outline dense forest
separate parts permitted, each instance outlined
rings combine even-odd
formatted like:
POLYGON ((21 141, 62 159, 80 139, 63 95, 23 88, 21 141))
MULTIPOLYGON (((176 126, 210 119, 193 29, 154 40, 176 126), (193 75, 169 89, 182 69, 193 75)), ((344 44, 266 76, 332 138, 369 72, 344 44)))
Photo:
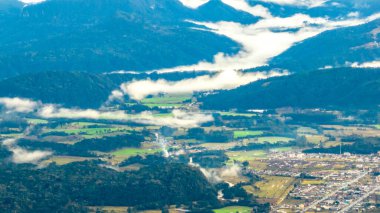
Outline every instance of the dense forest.
POLYGON ((93 151, 110 152, 121 148, 128 147, 140 147, 140 143, 144 141, 144 136, 140 133, 134 132, 129 133, 131 134, 125 134, 116 136, 112 136, 100 138, 85 139, 72 145, 68 144, 59 143, 42 141, 37 140, 23 139, 19 139, 18 144, 20 146, 32 150, 45 150, 52 151, 58 155, 78 156, 85 157, 91 157, 96 156, 91 152, 93 151))
MULTIPOLYGON (((219 183, 215 185, 210 184, 198 168, 191 167, 174 159, 169 159, 154 155, 149 155, 145 157, 136 156, 123 162, 122 167, 137 163, 142 166, 139 170, 120 172, 106 165, 101 160, 78 162, 61 166, 51 164, 44 168, 38 168, 34 165, 24 164, 13 164, 5 160, 12 154, 3 147, 0 147, 0 156, 1 160, 0 167, 0 212, 14 212, 88 212, 87 206, 129 206, 129 212, 147 209, 164 209, 171 204, 181 208, 185 207, 194 212, 212 212, 211 209, 231 205, 240 205, 251 206, 255 212, 269 212, 269 204, 258 204, 255 198, 245 192, 240 184, 232 187, 225 183, 219 183), (217 190, 223 190, 226 200, 222 202, 217 199, 217 190)), ((252 181, 257 181, 259 177, 251 177, 252 181)))
POLYGON ((305 153, 321 153, 338 154, 342 153, 361 154, 375 154, 379 152, 380 150, 380 138, 356 138, 358 139, 354 139, 354 143, 352 145, 348 145, 343 143, 342 146, 337 146, 326 148, 315 148, 309 149, 302 151, 305 153))
POLYGON ((137 74, 112 74, 108 75, 104 74, 93 74, 86 72, 52 72, 41 72, 24 74, 19 76, 10 78, 0 81, 0 97, 16 97, 27 98, 35 100, 39 100, 45 103, 50 103, 61 104, 67 107, 98 108, 105 103, 113 90, 119 88, 120 84, 136 79, 144 79, 149 78, 154 80, 159 78, 173 81, 205 74, 205 72, 192 72, 176 73, 158 74, 154 72, 149 74, 145 73, 137 74))
POLYGON ((263 109, 285 107, 314 108, 343 108, 347 109, 352 108, 372 108, 377 107, 380 103, 380 69, 360 69, 342 68, 340 69, 323 70, 305 73, 300 73, 288 76, 273 78, 256 82, 231 90, 227 90, 217 91, 217 94, 201 97, 200 100, 203 104, 203 108, 210 109, 220 109, 224 110, 233 109, 241 109, 241 110, 262 108, 263 109))

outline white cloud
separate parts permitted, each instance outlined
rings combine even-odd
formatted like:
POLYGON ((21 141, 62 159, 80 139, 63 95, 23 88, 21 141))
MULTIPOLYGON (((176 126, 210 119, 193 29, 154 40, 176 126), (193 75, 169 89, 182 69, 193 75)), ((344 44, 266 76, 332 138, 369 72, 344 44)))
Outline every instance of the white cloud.
POLYGON ((35 164, 39 162, 41 160, 51 155, 52 153, 53 152, 45 151, 38 151, 40 150, 33 151, 29 151, 25 149, 18 147, 16 148, 12 148, 11 150, 13 153, 12 157, 12 161, 15 163, 31 163, 35 164))
POLYGON ((371 61, 373 62, 369 62, 361 63, 355 62, 351 64, 351 67, 356 68, 380 68, 380 61, 371 61))
POLYGON ((222 0, 223 3, 228 5, 238 10, 244 11, 253 15, 254 16, 256 16, 264 18, 268 18, 272 17, 272 16, 268 9, 261 5, 250 6, 245 0, 222 0))
POLYGON ((206 3, 210 1, 208 0, 179 0, 183 5, 190 8, 195 9, 203 5, 203 4, 207 4, 206 3))
POLYGON ((36 4, 41 3, 47 1, 45 0, 18 0, 21 2, 27 4, 36 4))
POLYGON ((25 113, 34 111, 38 105, 38 103, 28 99, 17 98, 12 98, 2 97, 4 98, 0 98, 0 105, 3 105, 8 111, 9 112, 23 112, 25 113))
POLYGON ((310 8, 323 6, 325 3, 329 1, 330 0, 259 0, 262 2, 272 3, 282 5, 300 6, 308 7, 310 8))
POLYGON ((214 56, 213 62, 201 61, 195 65, 183 66, 165 69, 155 70, 161 73, 179 71, 200 71, 207 70, 211 71, 230 70, 248 69, 266 65, 269 60, 274 57, 279 55, 287 50, 294 45, 307 39, 315 36, 325 31, 344 27, 360 25, 379 18, 380 14, 376 14, 364 19, 350 18, 343 20, 333 21, 326 18, 316 18, 303 14, 296 14, 289 17, 277 17, 265 18, 251 25, 243 25, 239 23, 231 22, 203 22, 189 21, 195 24, 208 28, 211 32, 228 37, 241 45, 242 49, 237 55, 227 55, 223 53, 219 53, 214 56))
POLYGON ((29 151, 25 149, 18 146, 17 145, 17 139, 13 138, 11 139, 6 139, 2 141, 2 145, 6 147, 7 147, 8 150, 12 152, 12 156, 11 158, 12 162, 17 163, 31 163, 36 164, 39 162, 52 154, 52 152, 48 151, 38 151, 40 150, 33 151, 29 151))
POLYGON ((121 84, 121 89, 124 93, 129 95, 132 99, 139 100, 144 98, 149 95, 156 95, 160 93, 177 94, 192 93, 198 91, 204 91, 222 89, 232 89, 237 87, 241 85, 244 85, 257 80, 264 79, 271 77, 285 75, 289 73, 285 72, 281 73, 277 72, 264 72, 248 73, 244 73, 237 71, 229 70, 219 72, 214 75, 208 76, 210 75, 196 77, 196 78, 181 80, 182 81, 171 82, 161 79, 156 81, 148 80, 143 80, 127 83, 121 84))
POLYGON ((178 110, 172 110, 172 116, 164 117, 155 117, 152 113, 148 112, 144 112, 139 114, 127 114, 122 111, 103 111, 88 109, 85 110, 81 109, 77 109, 61 108, 55 105, 45 105, 38 111, 37 116, 44 118, 55 118, 78 119, 90 119, 97 120, 101 119, 108 120, 113 120, 128 121, 145 124, 152 125, 164 126, 179 127, 196 127, 203 123, 208 122, 213 120, 212 116, 208 114, 199 113, 195 112, 189 112, 178 110))

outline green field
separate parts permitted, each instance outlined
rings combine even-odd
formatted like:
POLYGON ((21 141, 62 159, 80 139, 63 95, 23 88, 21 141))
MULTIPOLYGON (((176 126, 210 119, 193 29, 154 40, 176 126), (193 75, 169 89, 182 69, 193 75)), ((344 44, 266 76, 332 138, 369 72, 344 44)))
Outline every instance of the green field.
POLYGON ((254 187, 247 186, 249 187, 244 187, 247 191, 248 192, 254 194, 259 197, 262 198, 274 199, 278 200, 279 199, 283 199, 290 191, 293 186, 294 182, 295 179, 291 177, 273 176, 263 176, 264 180, 255 183, 255 186, 259 188, 259 190, 252 188, 254 187))
POLYGON ((79 134, 93 136, 102 135, 116 132, 126 132, 127 135, 127 133, 126 131, 130 130, 132 128, 125 127, 121 128, 115 127, 111 128, 87 128, 69 129, 64 129, 60 128, 56 129, 51 129, 46 132, 64 132, 64 133, 77 135, 79 134))
POLYGON ((252 136, 256 136, 261 135, 264 133, 261 131, 252 131, 246 130, 248 131, 234 131, 234 138, 236 138, 234 139, 247 137, 252 136))
POLYGON ((213 211, 216 213, 237 213, 235 212, 244 213, 250 213, 252 209, 253 208, 242 206, 230 206, 228 207, 227 207, 219 209, 214 209, 213 211))
POLYGON ((191 95, 171 95, 169 96, 146 98, 141 101, 142 104, 147 106, 151 108, 155 107, 164 108, 177 108, 182 106, 184 101, 187 101, 191 99, 191 95))
POLYGON ((235 116, 250 117, 254 117, 258 115, 251 113, 242 113, 226 112, 219 112, 220 115, 225 116, 235 116))
POLYGON ((191 99, 191 96, 186 96, 187 95, 183 96, 168 96, 160 97, 146 98, 141 101, 142 104, 176 104, 181 103, 190 99, 191 99))
POLYGON ((374 124, 375 128, 380 129, 380 124, 379 125, 375 125, 374 124))
POLYGON ((161 151, 158 149, 148 149, 130 148, 126 148, 114 152, 111 154, 117 157, 128 157, 136 155, 152 154, 161 151))

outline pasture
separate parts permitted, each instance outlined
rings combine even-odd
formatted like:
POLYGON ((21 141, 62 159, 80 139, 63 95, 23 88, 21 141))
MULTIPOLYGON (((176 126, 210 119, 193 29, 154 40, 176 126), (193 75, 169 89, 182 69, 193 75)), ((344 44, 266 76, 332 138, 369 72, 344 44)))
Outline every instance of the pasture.
POLYGON ((231 206, 227 207, 219 209, 214 209, 213 211, 216 213, 237 213, 235 212, 242 213, 249 213, 251 212, 251 208, 250 207, 242 206, 231 206))
POLYGON ((236 130, 238 131, 234 131, 234 137, 235 139, 249 137, 258 136, 263 134, 263 132, 261 131, 254 131, 244 130, 246 131, 236 130))
POLYGON ((126 158, 137 155, 141 155, 152 154, 160 151, 160 149, 149 149, 131 148, 126 148, 110 153, 116 157, 122 157, 126 158))
POLYGON ((220 115, 225 116, 241 117, 254 117, 258 115, 251 113, 243 113, 227 112, 218 112, 220 115))
POLYGON ((240 161, 240 162, 247 161, 251 161, 259 158, 263 158, 267 156, 267 153, 263 150, 255 150, 251 151, 240 151, 226 152, 226 153, 231 160, 240 161))
POLYGON ((274 176, 270 176, 264 175, 266 176, 262 176, 264 180, 257 182, 256 182, 254 186, 248 186, 244 187, 248 193, 254 194, 255 195, 266 200, 270 200, 274 202, 279 203, 284 199, 285 199, 287 195, 291 190, 293 187, 295 179, 291 177, 274 176))

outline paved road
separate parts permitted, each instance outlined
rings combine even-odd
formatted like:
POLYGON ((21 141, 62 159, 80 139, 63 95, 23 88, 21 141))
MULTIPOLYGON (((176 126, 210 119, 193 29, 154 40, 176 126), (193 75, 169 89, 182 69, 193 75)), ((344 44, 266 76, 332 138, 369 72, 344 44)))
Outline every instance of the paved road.
POLYGON ((346 183, 337 189, 320 199, 315 201, 312 203, 301 212, 304 213, 313 208, 321 202, 327 199, 340 191, 346 187, 358 181, 366 175, 368 174, 368 172, 364 172, 366 173, 363 173, 353 180, 346 183))
POLYGON ((380 190, 380 186, 375 187, 373 190, 372 190, 365 194, 361 197, 353 202, 352 203, 341 210, 340 209, 339 213, 349 212, 348 211, 357 204, 361 202, 369 196, 374 193, 378 190, 380 190))

